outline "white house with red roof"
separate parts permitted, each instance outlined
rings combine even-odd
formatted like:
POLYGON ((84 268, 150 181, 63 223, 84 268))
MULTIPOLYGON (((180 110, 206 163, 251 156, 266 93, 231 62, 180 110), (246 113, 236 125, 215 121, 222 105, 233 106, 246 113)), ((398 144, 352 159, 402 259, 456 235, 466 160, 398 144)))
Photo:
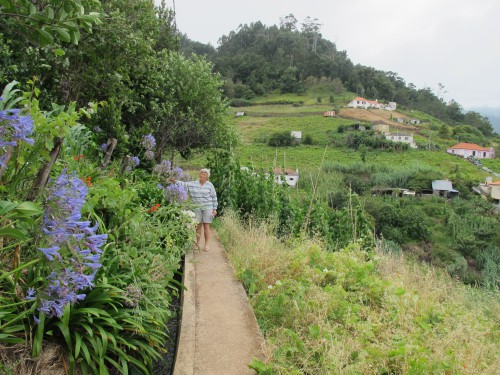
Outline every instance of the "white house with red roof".
MULTIPOLYGON (((348 107, 353 108, 362 108, 366 109, 370 108, 383 109, 388 109, 388 106, 385 105, 378 102, 378 100, 369 100, 362 97, 356 97, 347 104, 348 107)), ((396 108, 396 104, 395 102, 391 102, 388 104, 394 105, 394 110, 396 108)), ((393 107, 391 106, 390 106, 391 110, 393 107)))
POLYGON ((362 108, 366 109, 370 107, 370 105, 366 99, 362 97, 356 97, 347 104, 348 107, 355 108, 362 108))
POLYGON ((487 158, 491 158, 491 159, 495 158, 495 151, 493 147, 488 147, 488 148, 480 146, 476 144, 461 142, 447 149, 447 152, 451 154, 460 156, 466 158, 471 156, 477 159, 487 158))

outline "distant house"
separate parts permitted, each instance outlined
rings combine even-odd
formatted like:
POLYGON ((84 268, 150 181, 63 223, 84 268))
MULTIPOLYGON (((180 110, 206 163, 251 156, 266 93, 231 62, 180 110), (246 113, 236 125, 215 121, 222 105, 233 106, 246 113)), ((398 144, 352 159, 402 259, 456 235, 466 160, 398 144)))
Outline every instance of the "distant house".
POLYGON ((491 195, 490 193, 491 198, 497 200, 497 203, 500 203, 500 181, 495 181, 488 184, 491 186, 491 195))
POLYGON ((459 192, 452 187, 452 182, 448 180, 433 180, 432 182, 432 186, 433 194, 437 196, 444 196, 450 198, 458 196, 459 192))
POLYGON ((487 147, 482 147, 476 144, 461 142, 447 149, 447 153, 460 156, 466 158, 471 156, 477 159, 487 158, 491 158, 491 159, 495 158, 495 151, 493 147, 485 148, 487 147))
POLYGON ((302 141, 302 132, 300 131, 291 131, 291 137, 292 137, 294 142, 297 143, 301 143, 302 141))
POLYGON ((365 98, 359 97, 357 97, 347 104, 348 107, 355 108, 362 108, 366 109, 370 107, 370 105, 365 98))
POLYGON ((491 181, 491 177, 488 177, 485 183, 480 184, 478 189, 473 189, 477 192, 493 199, 497 201, 497 203, 500 203, 500 181, 491 181))
POLYGON ((392 111, 396 110, 397 106, 397 103, 395 102, 389 102, 385 107, 384 109, 387 110, 392 111))
POLYGON ((285 183, 291 187, 296 187, 298 182, 299 176, 299 174, 298 169, 294 170, 292 169, 288 169, 276 168, 274 170, 275 182, 281 185, 285 183))
POLYGON ((414 143, 413 135, 410 133, 405 133, 398 132, 394 133, 391 133, 385 134, 385 139, 395 142, 407 143, 412 148, 417 148, 417 146, 415 142, 414 143))
POLYGON ((336 112, 334 111, 325 111, 323 114, 324 117, 334 117, 336 116, 336 112))
POLYGON ((404 119, 399 117, 395 117, 393 118, 392 119, 392 120, 398 123, 404 123, 404 119))
POLYGON ((389 102, 388 106, 381 103, 379 103, 377 99, 373 100, 368 100, 362 97, 356 97, 347 104, 348 107, 355 108, 362 108, 366 109, 371 108, 379 109, 394 110, 396 109, 396 103, 394 102, 389 102))
POLYGON ((375 101, 370 100, 366 100, 366 101, 369 105, 369 107, 378 109, 382 108, 382 105, 378 102, 377 98, 375 101))
POLYGON ((419 119, 411 118, 409 121, 410 124, 414 125, 418 125, 420 124, 420 120, 419 119))
POLYGON ((240 117, 245 115, 245 112, 241 111, 236 113, 236 117, 240 117))

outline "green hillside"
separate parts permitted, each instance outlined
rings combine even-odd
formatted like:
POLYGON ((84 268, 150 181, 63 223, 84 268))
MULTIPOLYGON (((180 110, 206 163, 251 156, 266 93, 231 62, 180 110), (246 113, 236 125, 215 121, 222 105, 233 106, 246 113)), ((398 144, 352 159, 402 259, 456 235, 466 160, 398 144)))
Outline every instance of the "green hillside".
MULTIPOLYGON (((447 153, 446 149, 457 142, 457 137, 477 137, 477 129, 450 125, 425 113, 405 109, 389 114, 364 110, 349 110, 349 119, 341 116, 347 109, 339 104, 334 108, 341 114, 335 117, 323 117, 323 111, 332 109, 333 106, 315 102, 317 89, 299 96, 277 94, 254 99, 251 106, 233 109, 234 113, 244 111, 246 115, 233 118, 241 142, 232 149, 241 165, 259 173, 264 173, 278 167, 298 169, 300 175, 297 189, 290 192, 298 201, 311 194, 318 200, 334 208, 341 208, 346 204, 349 194, 354 193, 360 197, 365 210, 373 221, 376 234, 390 241, 411 256, 444 268, 467 283, 497 285, 500 273, 497 249, 500 244, 500 224, 498 215, 493 213, 493 205, 472 191, 490 175, 481 167, 500 172, 500 159, 483 160, 480 166, 447 153), (432 180, 450 180, 454 188, 460 192, 459 198, 448 200, 442 197, 423 198, 399 198, 394 195, 384 196, 373 196, 374 189, 406 189, 418 191, 432 189, 432 180), (413 135, 419 148, 402 147, 400 143, 389 142, 376 145, 373 141, 381 138, 371 129, 373 125, 368 119, 386 117, 392 131, 404 131, 413 135), (278 147, 274 146, 277 137, 288 138, 291 131, 302 131, 302 143, 278 147), (420 119, 420 125, 398 124, 391 120, 391 116, 420 119), (453 236, 453 222, 460 218, 458 225, 468 237, 453 236), (352 130, 353 123, 366 126, 366 131, 352 130), (272 105, 280 100, 292 103, 302 102, 300 106, 294 104, 272 105), (473 230, 479 225, 484 227, 484 233, 480 234, 473 230), (498 265, 493 269, 489 268, 490 261, 498 265)), ((486 143, 497 145, 498 139, 481 136, 486 143)), ((204 159, 194 159, 188 163, 205 165, 204 159)), ((345 95, 344 104, 352 97, 353 93, 345 95)))

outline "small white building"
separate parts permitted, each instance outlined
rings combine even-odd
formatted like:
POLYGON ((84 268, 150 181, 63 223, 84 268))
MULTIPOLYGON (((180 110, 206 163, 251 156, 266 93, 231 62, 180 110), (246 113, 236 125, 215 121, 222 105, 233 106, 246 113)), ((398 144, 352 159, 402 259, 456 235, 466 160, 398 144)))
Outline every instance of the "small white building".
POLYGON ((405 133, 398 132, 394 133, 389 133, 385 135, 385 139, 395 142, 407 143, 412 148, 417 148, 417 146, 415 142, 414 143, 413 135, 410 133, 405 133))
POLYGON ((395 111, 397 108, 397 103, 395 102, 389 102, 385 107, 384 109, 387 110, 391 111, 395 111))
POLYGON ((493 147, 485 148, 487 147, 482 147, 476 144, 461 142, 447 149, 447 153, 460 156, 466 158, 471 156, 475 158, 475 159, 490 158, 492 159, 495 158, 495 151, 493 147))
POLYGON ((421 124, 420 123, 420 120, 415 118, 412 118, 409 120, 410 124, 417 125, 421 124))
POLYGON ((298 182, 299 177, 299 173, 297 168, 296 170, 285 168, 287 169, 277 168, 275 170, 274 168, 275 182, 277 183, 281 186, 284 182, 291 187, 296 187, 298 182))
POLYGON ((334 117, 336 116, 336 112, 334 111, 325 111, 323 114, 324 117, 334 117))
POLYGON ((245 115, 245 112, 241 111, 236 113, 236 117, 240 117, 245 115))
POLYGON ((291 131, 291 136, 293 139, 295 143, 301 143, 302 141, 302 132, 300 131, 291 131))

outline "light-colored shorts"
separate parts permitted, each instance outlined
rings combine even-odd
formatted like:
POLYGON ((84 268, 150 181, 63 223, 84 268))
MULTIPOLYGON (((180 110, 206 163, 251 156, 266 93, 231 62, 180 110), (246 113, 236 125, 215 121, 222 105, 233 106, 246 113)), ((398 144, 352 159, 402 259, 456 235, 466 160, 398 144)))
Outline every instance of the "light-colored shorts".
POLYGON ((213 219, 213 214, 212 216, 213 210, 211 209, 207 209, 203 210, 199 209, 195 209, 194 212, 195 214, 195 218, 198 223, 211 223, 213 219))

